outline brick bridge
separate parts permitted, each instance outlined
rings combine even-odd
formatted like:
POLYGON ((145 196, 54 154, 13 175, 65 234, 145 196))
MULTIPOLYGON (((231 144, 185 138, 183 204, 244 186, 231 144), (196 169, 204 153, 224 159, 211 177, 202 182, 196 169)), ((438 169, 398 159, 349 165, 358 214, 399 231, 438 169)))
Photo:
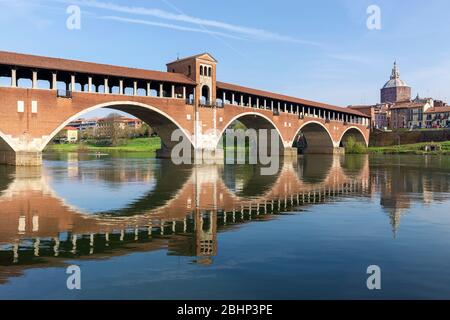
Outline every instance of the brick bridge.
POLYGON ((180 129, 183 135, 190 141, 193 155, 200 160, 207 153, 215 159, 223 158, 223 151, 219 146, 225 130, 237 120, 252 129, 276 129, 279 135, 281 156, 297 156, 297 139, 302 135, 306 153, 332 153, 341 152, 347 138, 352 135, 359 141, 367 144, 369 140, 369 118, 358 111, 216 81, 217 61, 207 53, 177 60, 167 65, 167 72, 153 71, 5 52, 0 52, 0 110, 0 163, 14 165, 40 165, 42 161, 42 151, 58 132, 71 122, 91 111, 101 108, 109 108, 126 112, 142 120, 155 129, 162 141, 162 148, 157 155, 166 158, 176 143, 170 140, 174 129, 180 129))

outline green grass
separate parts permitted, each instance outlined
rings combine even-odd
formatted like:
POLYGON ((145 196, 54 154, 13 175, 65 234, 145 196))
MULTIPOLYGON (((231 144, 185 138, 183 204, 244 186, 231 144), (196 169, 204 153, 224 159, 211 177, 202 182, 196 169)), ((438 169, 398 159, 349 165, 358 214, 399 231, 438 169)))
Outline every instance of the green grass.
POLYGON ((111 147, 109 146, 100 146, 93 143, 73 144, 53 144, 48 146, 44 151, 51 152, 116 152, 154 152, 161 148, 161 142, 159 137, 153 137, 151 138, 142 138, 130 139, 125 141, 118 146, 111 147))
POLYGON ((450 155, 450 140, 445 142, 433 143, 422 143, 402 145, 397 146, 381 147, 370 147, 368 152, 375 154, 419 154, 417 155, 424 154, 439 154, 450 155), (430 152, 426 152, 423 150, 424 146, 428 145, 433 144, 440 145, 441 149, 440 151, 430 152))

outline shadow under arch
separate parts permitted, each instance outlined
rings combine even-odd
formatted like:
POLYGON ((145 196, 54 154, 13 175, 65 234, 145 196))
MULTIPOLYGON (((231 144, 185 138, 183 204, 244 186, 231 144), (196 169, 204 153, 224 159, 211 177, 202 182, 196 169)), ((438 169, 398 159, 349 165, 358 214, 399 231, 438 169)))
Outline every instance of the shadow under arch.
POLYGON ((296 147, 300 153, 307 154, 332 154, 334 149, 334 145, 333 140, 330 133, 326 127, 322 123, 315 121, 309 121, 301 126, 298 130, 294 138, 293 147, 296 147))
POLYGON ((284 144, 282 135, 279 129, 271 119, 264 115, 260 113, 254 112, 246 112, 238 115, 233 118, 225 125, 223 129, 218 136, 219 137, 216 144, 219 146, 223 141, 225 137, 226 130, 229 128, 237 121, 241 122, 247 129, 251 129, 256 130, 259 139, 259 134, 258 130, 263 129, 268 130, 267 143, 268 148, 270 152, 267 154, 279 153, 277 154, 282 154, 285 146, 284 144), (271 143, 271 130, 275 130, 278 134, 278 150, 272 148, 271 143))
POLYGON ((161 139, 162 149, 170 149, 178 143, 178 141, 171 141, 171 135, 175 130, 179 130, 182 132, 185 139, 190 142, 192 149, 193 145, 190 134, 173 118, 164 112, 153 106, 141 103, 129 101, 112 101, 110 102, 104 103, 87 108, 71 117, 65 121, 48 136, 41 147, 41 152, 49 142, 66 126, 71 122, 83 116, 83 115, 98 109, 107 108, 128 113, 148 124, 158 135, 161 139))
POLYGON ((261 175, 261 167, 258 165, 225 165, 222 178, 226 187, 236 196, 240 198, 250 198, 262 196, 268 193, 276 183, 280 173, 281 169, 274 175, 261 175))
POLYGON ((357 142, 362 144, 367 147, 368 147, 368 143, 369 144, 364 135, 360 129, 356 127, 348 127, 342 135, 339 141, 340 147, 345 147, 348 140, 348 139, 352 138, 357 142))
POLYGON ((7 136, 0 131, 0 165, 8 163, 7 158, 9 153, 14 153, 15 151, 13 147, 13 143, 11 142, 7 136))
POLYGON ((326 180, 331 170, 335 156, 328 154, 321 155, 315 154, 306 154, 306 155, 299 157, 297 164, 298 168, 297 170, 299 179, 305 183, 310 184, 322 183, 326 180))

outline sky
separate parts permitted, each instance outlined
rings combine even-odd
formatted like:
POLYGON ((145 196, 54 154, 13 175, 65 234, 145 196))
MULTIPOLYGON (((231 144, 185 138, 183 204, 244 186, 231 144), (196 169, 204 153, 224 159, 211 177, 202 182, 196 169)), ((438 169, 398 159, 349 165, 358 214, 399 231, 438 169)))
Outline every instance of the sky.
POLYGON ((0 0, 0 50, 25 53, 165 71, 165 64, 179 57, 208 52, 218 60, 218 80, 341 106, 379 103, 379 90, 389 78, 394 60, 398 63, 402 79, 412 87, 413 94, 450 101, 450 18, 450 0, 317 0, 313 1, 279 0, 240 1, 236 0, 79 0, 75 1, 57 0, 0 0), (71 4, 81 8, 81 29, 67 29, 67 9, 71 4), (366 10, 373 4, 380 8, 381 29, 369 29, 366 22, 370 17, 366 10))

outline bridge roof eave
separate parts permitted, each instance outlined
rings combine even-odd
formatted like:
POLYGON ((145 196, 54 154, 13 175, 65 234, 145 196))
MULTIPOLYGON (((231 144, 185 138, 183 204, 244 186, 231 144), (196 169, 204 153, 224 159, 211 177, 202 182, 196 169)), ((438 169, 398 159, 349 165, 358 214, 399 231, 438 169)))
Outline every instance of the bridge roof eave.
POLYGON ((176 83, 195 86, 196 82, 182 74, 133 68, 103 64, 56 58, 0 51, 0 64, 20 67, 42 69, 95 75, 102 76, 109 76, 121 78, 133 78, 137 80, 159 81, 164 82, 176 83))
POLYGON ((340 107, 328 104, 303 99, 280 94, 270 92, 257 89, 250 88, 238 85, 222 82, 217 81, 217 89, 232 91, 258 96, 264 97, 275 100, 285 101, 291 103, 320 108, 326 109, 332 111, 341 112, 349 114, 363 117, 367 118, 369 117, 365 114, 356 110, 353 110, 349 108, 340 107))

